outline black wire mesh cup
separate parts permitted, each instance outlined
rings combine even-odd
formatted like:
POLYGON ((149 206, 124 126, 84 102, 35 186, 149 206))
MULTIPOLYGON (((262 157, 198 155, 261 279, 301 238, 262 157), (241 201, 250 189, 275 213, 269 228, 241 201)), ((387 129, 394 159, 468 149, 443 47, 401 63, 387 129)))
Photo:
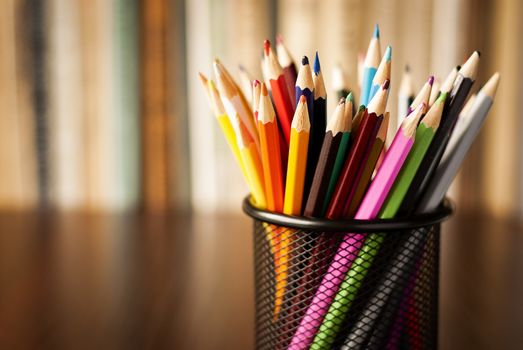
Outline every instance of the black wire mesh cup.
POLYGON ((451 215, 453 209, 446 199, 436 211, 398 219, 360 220, 333 220, 296 217, 259 210, 246 198, 243 204, 243 211, 254 219, 254 247, 256 314, 256 349, 437 349, 439 249, 440 223, 451 215))

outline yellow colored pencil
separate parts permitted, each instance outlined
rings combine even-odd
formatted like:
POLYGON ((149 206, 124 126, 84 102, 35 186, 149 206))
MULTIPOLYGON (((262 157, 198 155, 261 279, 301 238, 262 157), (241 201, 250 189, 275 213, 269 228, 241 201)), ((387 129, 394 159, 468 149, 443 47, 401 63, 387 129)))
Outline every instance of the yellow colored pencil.
POLYGON ((310 127, 310 124, 305 96, 301 95, 300 99, 293 118, 291 126, 291 132, 286 181, 284 203, 284 213, 288 215, 301 215, 303 190, 306 165, 310 127))
MULTIPOLYGON (((310 129, 310 122, 309 118, 306 98, 302 95, 299 100, 292 122, 291 127, 287 173, 285 189, 284 204, 283 213, 289 215, 301 215, 303 191, 305 175, 310 129)), ((284 230, 281 233, 280 248, 278 256, 279 263, 276 267, 276 294, 274 316, 276 320, 280 310, 287 282, 290 241, 292 230, 284 230)))

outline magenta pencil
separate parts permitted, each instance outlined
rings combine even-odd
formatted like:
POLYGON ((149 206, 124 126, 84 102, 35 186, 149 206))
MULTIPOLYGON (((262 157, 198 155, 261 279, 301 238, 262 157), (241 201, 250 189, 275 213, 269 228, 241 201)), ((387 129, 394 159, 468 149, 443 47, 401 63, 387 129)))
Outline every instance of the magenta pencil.
MULTIPOLYGON (((324 277, 291 342, 289 349, 296 350, 308 349, 328 309, 340 286, 365 240, 365 234, 348 233, 344 237, 324 277)), ((415 133, 421 114, 421 110, 425 108, 425 104, 421 103, 416 109, 402 124, 385 156, 384 160, 361 203, 354 219, 369 220, 376 218, 414 142, 415 133)))

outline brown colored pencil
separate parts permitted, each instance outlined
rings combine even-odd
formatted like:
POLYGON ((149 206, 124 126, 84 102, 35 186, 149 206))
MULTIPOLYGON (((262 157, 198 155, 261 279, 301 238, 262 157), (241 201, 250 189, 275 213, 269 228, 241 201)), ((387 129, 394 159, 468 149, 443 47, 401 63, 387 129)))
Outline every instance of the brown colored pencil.
POLYGON ((361 165, 368 146, 369 142, 373 142, 379 129, 376 125, 382 121, 388 93, 390 81, 386 80, 381 89, 369 104, 369 108, 363 117, 361 124, 356 132, 352 148, 341 172, 334 192, 328 207, 326 217, 330 219, 336 219, 342 217, 348 197, 353 191, 357 182, 356 176, 361 165), (380 117, 375 113, 381 113, 380 117))
POLYGON ((313 180, 304 211, 305 216, 315 217, 321 215, 323 204, 323 200, 326 194, 333 168, 336 158, 343 133, 347 131, 346 128, 348 124, 345 120, 345 100, 341 99, 327 128, 323 141, 316 168, 314 172, 313 180))

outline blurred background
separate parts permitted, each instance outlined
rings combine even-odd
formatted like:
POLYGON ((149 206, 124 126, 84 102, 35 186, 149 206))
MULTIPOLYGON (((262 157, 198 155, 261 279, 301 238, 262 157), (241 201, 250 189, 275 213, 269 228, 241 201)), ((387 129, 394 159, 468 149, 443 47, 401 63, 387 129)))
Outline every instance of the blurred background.
MULTIPOLYGON (((519 108, 523 97, 519 88, 523 50, 521 17, 523 5, 519 0, 484 0, 255 0, 2 0, 0 9, 0 210, 29 210, 37 208, 97 211, 192 209, 199 211, 239 211, 241 201, 247 190, 209 108, 197 75, 198 70, 210 76, 213 57, 219 57, 235 76, 241 63, 254 77, 261 79, 260 54, 263 39, 281 33, 295 59, 319 51, 327 86, 332 97, 332 69, 337 62, 344 68, 351 89, 357 87, 357 54, 366 50, 375 22, 380 24, 382 51, 387 44, 393 47, 392 97, 388 108, 395 117, 397 91, 404 64, 410 64, 416 91, 431 73, 442 81, 452 67, 461 63, 477 48, 482 54, 476 91, 494 71, 500 71, 502 79, 493 110, 452 191, 460 210, 484 209, 499 217, 519 217, 523 213, 522 148, 520 134, 523 130, 519 108)), ((330 109, 335 99, 330 97, 330 109)))

